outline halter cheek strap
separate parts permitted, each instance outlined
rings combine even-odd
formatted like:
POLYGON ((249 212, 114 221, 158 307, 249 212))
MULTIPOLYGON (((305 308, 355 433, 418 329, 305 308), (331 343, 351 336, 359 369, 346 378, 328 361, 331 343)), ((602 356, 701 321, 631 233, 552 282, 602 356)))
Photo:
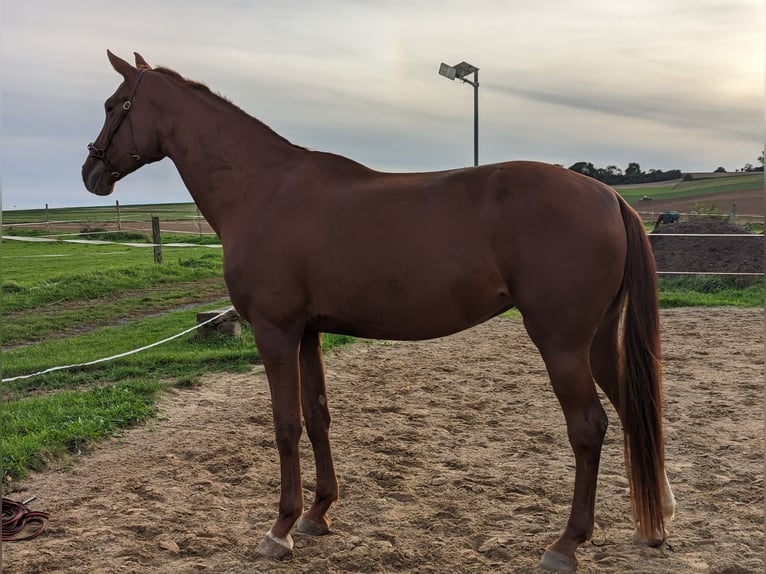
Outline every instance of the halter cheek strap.
POLYGON ((129 98, 123 104, 118 116, 107 132, 105 142, 101 148, 94 143, 88 143, 89 157, 103 161, 106 166, 110 171, 113 178, 116 180, 120 179, 121 175, 110 163, 106 154, 107 150, 124 119, 127 117, 131 135, 132 145, 130 156, 136 161, 140 161, 141 157, 138 153, 135 141, 134 131, 128 113, 132 106, 132 101, 139 86, 146 69, 140 69, 136 82, 132 89, 129 98))

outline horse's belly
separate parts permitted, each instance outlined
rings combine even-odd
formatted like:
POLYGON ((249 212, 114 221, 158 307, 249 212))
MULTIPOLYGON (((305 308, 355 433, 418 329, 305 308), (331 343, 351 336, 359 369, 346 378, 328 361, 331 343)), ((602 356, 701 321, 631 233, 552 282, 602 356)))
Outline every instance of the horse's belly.
POLYGON ((513 303, 510 293, 505 285, 496 281, 476 281, 475 277, 472 281, 451 281, 439 285, 419 284, 415 280, 396 286, 391 284, 370 286, 359 291, 351 290, 340 299, 340 304, 326 305, 327 312, 319 312, 310 319, 310 326, 320 331, 347 334, 359 337, 378 339, 415 340, 434 338, 448 335, 476 325, 512 307, 513 303))

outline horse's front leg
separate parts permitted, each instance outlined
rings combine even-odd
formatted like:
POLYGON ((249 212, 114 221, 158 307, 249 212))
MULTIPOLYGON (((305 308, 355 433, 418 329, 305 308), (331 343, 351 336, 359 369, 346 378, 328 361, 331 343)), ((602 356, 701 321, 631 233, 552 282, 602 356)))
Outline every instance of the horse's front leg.
POLYGON ((330 521, 325 514, 338 499, 338 484, 334 468, 329 438, 329 431, 331 419, 328 408, 321 348, 321 334, 316 332, 306 332, 303 337, 300 348, 301 390, 303 413, 306 429, 313 448, 316 464, 316 473, 317 479, 315 499, 312 505, 299 522, 297 528, 301 532, 313 535, 322 535, 329 531, 330 521))
POLYGON ((301 420, 300 378, 299 373, 298 354, 301 333, 292 333, 268 327, 260 327, 254 324, 253 329, 258 349, 266 371, 271 394, 274 424, 277 447, 279 453, 281 476, 281 492, 279 504, 279 515, 269 532, 257 548, 257 552, 261 555, 280 558, 292 552, 293 542, 289 532, 303 511, 303 502, 299 450, 299 442, 302 429, 301 420))

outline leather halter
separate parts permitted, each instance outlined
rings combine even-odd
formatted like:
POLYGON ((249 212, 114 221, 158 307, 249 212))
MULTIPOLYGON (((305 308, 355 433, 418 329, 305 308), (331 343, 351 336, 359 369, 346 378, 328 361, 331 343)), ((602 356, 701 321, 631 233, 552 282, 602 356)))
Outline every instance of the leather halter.
MULTIPOLYGON (((146 69, 140 69, 136 82, 128 99, 124 101, 118 116, 107 132, 103 147, 96 146, 95 143, 89 143, 87 147, 89 151, 89 157, 103 161, 106 167, 110 170, 112 177, 116 180, 120 179, 121 175, 111 164, 106 155, 108 147, 123 121, 128 115, 128 111, 132 108, 132 99, 133 99, 146 69)), ((129 117, 128 118, 128 124, 130 128, 132 143, 132 149, 130 155, 135 161, 140 161, 141 157, 138 153, 136 147, 132 124, 129 117)))

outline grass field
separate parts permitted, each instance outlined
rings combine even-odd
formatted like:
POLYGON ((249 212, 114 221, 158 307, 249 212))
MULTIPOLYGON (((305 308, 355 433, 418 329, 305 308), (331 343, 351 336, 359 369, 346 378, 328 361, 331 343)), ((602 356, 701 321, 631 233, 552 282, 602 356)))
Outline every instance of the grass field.
POLYGON ((671 184, 659 184, 645 187, 627 186, 616 186, 617 191, 631 204, 646 195, 656 200, 686 198, 699 196, 702 203, 704 196, 718 194, 726 192, 732 192, 762 188, 764 179, 763 173, 742 173, 720 178, 683 181, 671 184))
MULTIPOLYGON (((2 367, 4 380, 57 366, 81 363, 126 352, 155 342, 196 325, 196 312, 230 305, 222 278, 222 251, 218 248, 204 246, 218 238, 163 234, 163 243, 199 243, 194 247, 164 247, 164 264, 154 264, 151 248, 109 244, 40 243, 5 240, 2 244, 2 367)), ((65 370, 3 383, 2 437, 3 477, 19 478, 32 469, 43 469, 49 460, 61 461, 86 448, 93 441, 116 435, 122 429, 153 415, 158 394, 169 385, 192 385, 202 373, 246 370, 259 360, 250 330, 245 327, 242 339, 218 334, 203 336, 193 333, 146 351, 101 364, 65 370)), ((697 305, 763 306, 762 284, 741 288, 731 281, 705 277, 661 279, 662 306, 697 305)), ((197 214, 192 203, 169 206, 141 206, 141 212, 165 210, 168 220, 197 214)), ((81 208, 55 214, 96 223, 104 216, 104 208, 81 208)), ((39 212, 4 212, 3 223, 41 216, 39 212)), ((120 241, 145 242, 149 239, 139 234, 103 235, 120 241)), ((325 336, 326 348, 352 342, 350 337, 325 336)), ((13 233, 38 237, 43 231, 17 231, 13 233)), ((131 210, 123 207, 123 217, 131 210)))
MULTIPOLYGON (((46 223, 46 214, 49 221, 70 221, 80 223, 114 221, 118 218, 116 206, 53 208, 46 211, 44 208, 36 209, 2 211, 2 222, 4 226, 22 223, 46 223)), ((120 205, 120 220, 125 221, 145 221, 150 220, 150 215, 157 216, 163 221, 191 219, 198 216, 197 208, 194 203, 178 203, 174 204, 132 205, 120 205)))

